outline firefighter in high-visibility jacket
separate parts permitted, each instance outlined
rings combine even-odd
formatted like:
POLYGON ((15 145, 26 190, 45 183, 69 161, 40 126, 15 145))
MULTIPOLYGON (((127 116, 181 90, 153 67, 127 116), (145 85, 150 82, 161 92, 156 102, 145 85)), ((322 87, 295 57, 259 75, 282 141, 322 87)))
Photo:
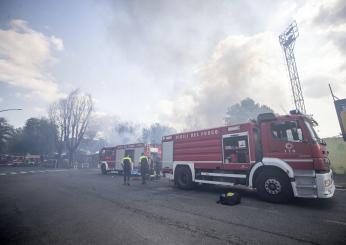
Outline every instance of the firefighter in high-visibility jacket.
POLYGON ((148 157, 143 154, 145 153, 142 153, 139 159, 140 168, 141 172, 142 180, 142 184, 146 184, 146 182, 147 174, 149 170, 149 162, 148 157))
POLYGON ((132 160, 129 155, 126 155, 122 160, 123 171, 124 179, 124 185, 130 185, 130 178, 132 167, 132 160))

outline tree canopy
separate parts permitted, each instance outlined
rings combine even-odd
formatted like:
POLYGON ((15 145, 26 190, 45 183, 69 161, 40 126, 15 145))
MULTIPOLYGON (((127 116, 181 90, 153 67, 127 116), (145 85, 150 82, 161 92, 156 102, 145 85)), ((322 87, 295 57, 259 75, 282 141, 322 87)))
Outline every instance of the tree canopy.
POLYGON ((9 140, 10 140, 14 133, 14 128, 9 124, 5 118, 1 117, 0 118, 0 153, 2 153, 8 150, 7 148, 9 140))
POLYGON ((47 155, 52 155, 55 151, 55 147, 57 130, 54 124, 51 123, 48 119, 42 118, 41 119, 35 118, 31 118, 26 121, 26 123, 23 129, 22 140, 25 147, 25 151, 30 154, 47 155))
POLYGON ((256 119, 258 115, 258 114, 270 112, 274 112, 270 107, 265 105, 261 105, 250 98, 246 98, 241 101, 240 102, 229 107, 227 109, 226 115, 224 119, 226 124, 229 125, 240 123, 243 123, 248 121, 251 119, 256 119))
POLYGON ((176 131, 175 129, 158 123, 154 123, 148 128, 143 128, 142 131, 142 138, 143 142, 148 143, 156 144, 160 144, 161 142, 162 136, 175 133, 176 131))

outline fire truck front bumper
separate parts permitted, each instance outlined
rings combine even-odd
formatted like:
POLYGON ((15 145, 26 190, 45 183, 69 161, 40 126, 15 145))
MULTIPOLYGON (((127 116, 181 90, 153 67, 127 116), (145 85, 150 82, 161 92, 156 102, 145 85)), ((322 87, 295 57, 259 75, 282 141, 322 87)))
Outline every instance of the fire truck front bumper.
POLYGON ((320 198, 329 198, 333 197, 335 190, 335 185, 334 183, 332 170, 331 169, 328 173, 324 173, 322 174, 316 173, 316 179, 317 193, 317 197, 320 198))

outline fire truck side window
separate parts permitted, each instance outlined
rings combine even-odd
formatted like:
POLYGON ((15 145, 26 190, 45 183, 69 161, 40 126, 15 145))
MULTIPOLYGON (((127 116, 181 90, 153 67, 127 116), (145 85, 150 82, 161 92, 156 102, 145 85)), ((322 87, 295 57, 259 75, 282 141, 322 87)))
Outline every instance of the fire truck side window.
POLYGON ((273 138, 275 139, 292 142, 303 141, 303 137, 302 130, 299 126, 297 121, 288 121, 284 122, 276 122, 271 124, 271 129, 273 138))

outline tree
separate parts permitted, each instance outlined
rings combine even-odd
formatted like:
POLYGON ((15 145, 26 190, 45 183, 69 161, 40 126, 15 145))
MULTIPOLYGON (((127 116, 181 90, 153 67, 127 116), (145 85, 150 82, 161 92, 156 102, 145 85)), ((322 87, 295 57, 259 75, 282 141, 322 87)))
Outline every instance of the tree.
POLYGON ((42 118, 41 119, 35 118, 31 118, 27 120, 25 125, 23 129, 23 133, 22 137, 23 145, 25 149, 26 153, 42 155, 52 155, 55 151, 56 142, 55 142, 57 131, 56 126, 46 119, 42 118))
POLYGON ((23 137, 23 129, 21 128, 17 128, 15 129, 14 130, 12 136, 9 140, 8 143, 8 152, 12 154, 14 154, 23 155, 27 153, 26 145, 24 144, 23 137))
POLYGON ((102 138, 99 138, 98 136, 98 132, 93 125, 92 126, 90 122, 89 125, 89 126, 84 135, 83 139, 80 144, 79 150, 83 152, 85 152, 89 154, 93 154, 101 149, 101 148, 106 146, 107 145, 106 141, 102 138))
POLYGON ((149 128, 143 128, 142 133, 142 138, 143 142, 148 143, 156 144, 160 144, 162 139, 162 136, 175 133, 176 131, 175 129, 164 125, 158 124, 160 123, 154 123, 156 124, 152 124, 149 128))
POLYGON ((9 124, 8 123, 6 119, 2 117, 0 117, 0 153, 3 153, 7 151, 8 149, 8 145, 9 141, 13 135, 14 134, 14 130, 12 126, 9 124))
POLYGON ((263 113, 272 112, 273 114, 273 110, 269 107, 265 105, 261 105, 250 98, 246 98, 239 103, 233 105, 227 108, 227 110, 226 115, 224 119, 226 124, 228 125, 246 122, 251 119, 256 119, 258 115, 259 114, 263 113))
POLYGON ((117 138, 116 142, 120 144, 125 144, 134 143, 135 141, 139 141, 138 132, 139 131, 140 133, 139 125, 128 122, 117 122, 114 127, 115 138, 116 136, 117 138))
POLYGON ((70 166, 72 165, 74 154, 83 138, 85 132, 88 126, 89 121, 91 113, 93 109, 93 103, 91 95, 84 95, 79 92, 79 90, 74 90, 66 98, 62 99, 57 102, 52 104, 49 109, 49 117, 52 123, 56 125, 57 131, 57 136, 56 140, 59 160, 61 160, 61 156, 64 150, 67 152, 70 166))

